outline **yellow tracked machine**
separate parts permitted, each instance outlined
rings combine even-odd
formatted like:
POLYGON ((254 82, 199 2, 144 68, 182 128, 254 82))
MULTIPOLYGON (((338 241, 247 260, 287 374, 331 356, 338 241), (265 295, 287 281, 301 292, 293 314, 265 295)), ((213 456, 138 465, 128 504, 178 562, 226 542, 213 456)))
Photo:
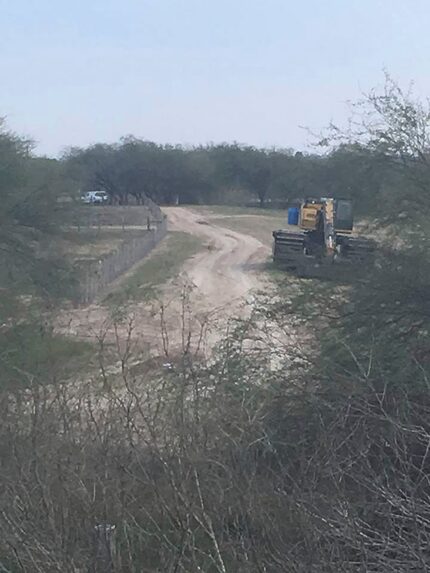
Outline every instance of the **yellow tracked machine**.
POLYGON ((316 268, 338 262, 350 262, 356 264, 364 264, 372 260, 376 245, 373 240, 362 237, 352 236, 353 228, 353 215, 352 202, 345 199, 321 198, 304 200, 298 209, 289 209, 289 223, 298 225, 299 231, 279 230, 273 232, 273 258, 274 262, 286 268, 306 274, 316 268))

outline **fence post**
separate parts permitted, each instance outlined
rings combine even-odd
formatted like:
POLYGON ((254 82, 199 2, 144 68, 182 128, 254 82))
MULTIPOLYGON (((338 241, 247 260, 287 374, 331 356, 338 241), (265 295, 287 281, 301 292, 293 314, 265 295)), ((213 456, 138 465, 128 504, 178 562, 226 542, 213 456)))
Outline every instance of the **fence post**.
POLYGON ((99 524, 94 527, 94 561, 92 569, 92 573, 114 573, 114 552, 115 548, 114 543, 115 529, 115 525, 107 524, 99 524))

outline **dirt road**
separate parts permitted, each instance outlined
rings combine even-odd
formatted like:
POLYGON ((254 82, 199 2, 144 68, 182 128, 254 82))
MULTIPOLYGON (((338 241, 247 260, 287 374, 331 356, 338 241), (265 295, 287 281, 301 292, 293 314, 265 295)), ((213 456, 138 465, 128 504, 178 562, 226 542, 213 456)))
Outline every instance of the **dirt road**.
POLYGON ((251 291, 262 287, 261 279, 255 271, 260 263, 267 259, 268 249, 261 242, 251 236, 230 230, 216 224, 197 213, 177 206, 163 209, 168 216, 169 225, 171 230, 183 231, 200 237, 207 247, 205 251, 197 255, 185 264, 182 275, 187 277, 199 296, 199 307, 203 310, 210 312, 215 308, 229 307, 236 302, 242 302, 251 291))
MULTIPOLYGON (((264 287, 264 282, 258 271, 269 255, 269 249, 254 237, 227 229, 188 208, 170 207, 163 210, 168 215, 169 230, 186 232, 201 238, 204 249, 185 263, 179 275, 163 287, 159 301, 151 305, 147 303, 135 303, 127 310, 133 324, 133 336, 153 354, 165 353, 167 344, 169 351, 187 344, 190 339, 194 345, 201 344, 203 332, 207 350, 221 338, 228 318, 247 314, 246 303, 256 291, 264 287)), ((115 328, 108 309, 96 302, 86 308, 81 308, 62 313, 57 323, 57 331, 85 338, 103 335, 108 340, 116 333, 125 339, 130 322, 126 320, 115 328)))

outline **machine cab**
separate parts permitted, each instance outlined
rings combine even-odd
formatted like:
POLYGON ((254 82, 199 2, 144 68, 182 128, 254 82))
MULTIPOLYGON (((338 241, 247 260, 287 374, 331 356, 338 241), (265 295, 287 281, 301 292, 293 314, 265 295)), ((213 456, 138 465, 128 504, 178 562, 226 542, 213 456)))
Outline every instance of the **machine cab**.
POLYGON ((351 200, 342 199, 334 200, 334 228, 337 232, 344 233, 351 233, 353 229, 353 209, 351 200))

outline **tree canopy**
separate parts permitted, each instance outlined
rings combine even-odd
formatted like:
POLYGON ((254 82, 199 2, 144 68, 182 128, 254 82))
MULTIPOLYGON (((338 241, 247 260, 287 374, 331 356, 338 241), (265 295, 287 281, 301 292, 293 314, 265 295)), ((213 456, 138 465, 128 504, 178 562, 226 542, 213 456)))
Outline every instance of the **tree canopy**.
POLYGON ((64 193, 72 194, 72 189, 64 172, 64 165, 57 160, 37 157, 33 154, 33 142, 7 130, 5 123, 1 120, 0 125, 0 257, 1 263, 0 284, 2 288, 14 285, 16 291, 20 290, 18 285, 24 283, 30 288, 50 293, 59 286, 55 272, 64 266, 61 262, 52 258, 42 247, 55 234, 61 223, 62 209, 57 199, 64 193))

